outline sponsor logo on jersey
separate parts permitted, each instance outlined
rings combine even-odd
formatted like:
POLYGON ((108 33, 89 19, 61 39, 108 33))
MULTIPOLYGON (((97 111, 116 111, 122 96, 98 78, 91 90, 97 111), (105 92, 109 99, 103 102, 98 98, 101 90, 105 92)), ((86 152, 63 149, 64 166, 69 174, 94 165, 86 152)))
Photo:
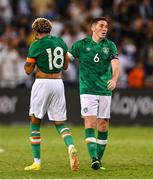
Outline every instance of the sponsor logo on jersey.
POLYGON ((87 46, 86 51, 90 51, 92 49, 88 47, 87 46))
POLYGON ((109 52, 109 48, 107 47, 103 47, 102 50, 105 54, 108 54, 109 52))

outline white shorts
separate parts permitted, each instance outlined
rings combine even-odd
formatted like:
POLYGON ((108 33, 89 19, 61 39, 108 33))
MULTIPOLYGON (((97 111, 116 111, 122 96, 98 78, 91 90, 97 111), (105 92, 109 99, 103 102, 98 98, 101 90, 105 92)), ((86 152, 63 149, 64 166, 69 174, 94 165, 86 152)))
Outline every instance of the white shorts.
POLYGON ((66 103, 65 98, 64 85, 62 79, 36 79, 32 87, 31 94, 30 105, 30 109, 29 114, 32 115, 32 114, 36 117, 40 119, 42 119, 47 112, 48 115, 49 120, 57 121, 61 121, 66 120, 66 103))
POLYGON ((96 116, 98 118, 104 118, 109 119, 110 117, 110 112, 111 100, 111 96, 106 96, 94 95, 86 94, 82 94, 81 96, 80 94, 81 110, 81 115, 84 116, 96 116))

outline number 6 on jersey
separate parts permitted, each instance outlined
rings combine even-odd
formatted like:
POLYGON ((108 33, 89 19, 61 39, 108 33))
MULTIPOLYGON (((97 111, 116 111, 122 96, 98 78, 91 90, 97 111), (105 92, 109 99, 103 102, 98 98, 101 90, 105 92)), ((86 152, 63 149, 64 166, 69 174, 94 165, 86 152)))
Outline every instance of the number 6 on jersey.
POLYGON ((98 57, 98 53, 97 53, 94 58, 94 60, 93 58, 94 62, 99 62, 100 58, 98 57))

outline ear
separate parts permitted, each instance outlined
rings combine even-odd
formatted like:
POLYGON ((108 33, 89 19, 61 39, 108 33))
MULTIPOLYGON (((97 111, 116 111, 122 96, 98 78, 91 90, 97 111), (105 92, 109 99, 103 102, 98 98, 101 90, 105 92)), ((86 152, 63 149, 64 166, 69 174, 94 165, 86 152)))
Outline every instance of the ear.
POLYGON ((38 38, 39 34, 39 33, 37 32, 35 33, 38 38))

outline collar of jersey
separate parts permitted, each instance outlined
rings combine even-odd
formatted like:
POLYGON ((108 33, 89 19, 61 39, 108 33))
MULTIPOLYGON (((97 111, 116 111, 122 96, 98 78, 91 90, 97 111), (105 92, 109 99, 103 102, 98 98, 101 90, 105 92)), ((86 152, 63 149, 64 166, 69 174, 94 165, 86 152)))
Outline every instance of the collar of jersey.
POLYGON ((46 38, 47 38, 52 35, 45 35, 45 36, 40 39, 40 40, 46 38))
POLYGON ((90 40, 89 41, 95 44, 99 44, 103 43, 105 40, 105 38, 103 38, 99 43, 95 43, 97 42, 93 41, 92 36, 90 36, 86 37, 90 40))

